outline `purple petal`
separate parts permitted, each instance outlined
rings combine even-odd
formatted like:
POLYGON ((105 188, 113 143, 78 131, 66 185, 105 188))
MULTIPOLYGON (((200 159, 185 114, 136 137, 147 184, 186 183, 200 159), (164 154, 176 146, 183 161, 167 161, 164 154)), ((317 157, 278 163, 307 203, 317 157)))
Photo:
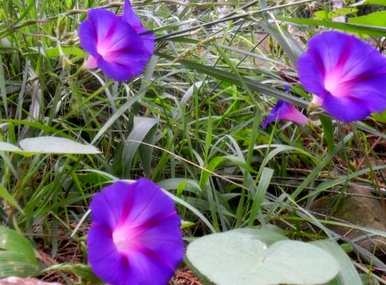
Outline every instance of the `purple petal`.
MULTIPOLYGON (((93 9, 89 11, 87 20, 82 23, 79 31, 80 43, 81 47, 87 51, 93 57, 96 62, 98 67, 108 76, 116 80, 128 80, 142 73, 154 50, 150 46, 150 40, 144 36, 140 36, 131 26, 120 17, 104 9, 93 9)), ((91 64, 92 67, 96 64, 91 64)))
POLYGON ((98 67, 96 58, 90 55, 87 59, 84 64, 85 67, 89 69, 94 69, 98 67))
POLYGON ((142 24, 140 19, 139 18, 136 14, 129 0, 125 0, 124 7, 123 19, 138 33, 141 33, 146 31, 146 30, 142 24))
POLYGON ((331 95, 325 95, 323 102, 323 106, 327 112, 337 119, 346 122, 350 122, 358 120, 365 118, 370 115, 369 109, 364 107, 367 104, 363 100, 349 97, 338 98, 331 95))
POLYGON ((124 4, 124 8, 123 19, 125 21, 139 34, 142 39, 144 43, 145 48, 149 53, 153 54, 155 42, 155 38, 154 34, 146 29, 139 18, 136 14, 129 0, 126 0, 124 4))
POLYGON ((299 111, 291 104, 281 100, 279 100, 275 106, 273 108, 268 116, 263 120, 262 125, 263 128, 267 128, 268 125, 277 120, 291 121, 300 125, 306 125, 308 122, 308 118, 305 116, 299 111))
POLYGON ((119 181, 105 188, 99 193, 95 195, 91 203, 92 217, 92 226, 89 232, 88 239, 89 262, 94 272, 103 280, 111 285, 136 284, 166 284, 183 258, 184 248, 180 226, 180 219, 176 212, 174 203, 157 185, 146 179, 141 179, 133 183, 119 181))
POLYGON ((314 36, 308 43, 308 50, 299 59, 297 65, 300 80, 306 90, 313 93, 320 98, 322 105, 330 114, 336 118, 347 122, 364 119, 372 112, 378 112, 386 109, 386 84, 384 84, 386 77, 386 58, 381 55, 376 49, 367 43, 353 36, 339 32, 329 31, 314 36))

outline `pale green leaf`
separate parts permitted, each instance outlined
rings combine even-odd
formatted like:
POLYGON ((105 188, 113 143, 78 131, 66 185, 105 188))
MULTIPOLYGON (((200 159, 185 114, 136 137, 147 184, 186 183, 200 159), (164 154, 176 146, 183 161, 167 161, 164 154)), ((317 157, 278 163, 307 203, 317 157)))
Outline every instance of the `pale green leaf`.
POLYGON ((366 0, 365 3, 365 4, 374 5, 382 5, 386 6, 386 0, 366 0))
POLYGON ((9 152, 21 152, 22 150, 16 146, 12 144, 5 142, 0 142, 0 151, 9 152))
POLYGON ((270 232, 265 229, 265 242, 261 241, 263 236, 259 235, 259 229, 240 229, 227 232, 208 235, 198 239, 189 244, 187 251, 187 259, 191 266, 205 279, 212 283, 219 285, 260 285, 291 284, 306 285, 327 283, 335 277, 339 270, 339 265, 328 252, 314 245, 298 241, 285 240, 285 236, 268 247, 267 238, 270 232))
POLYGON ((0 278, 11 276, 16 276, 25 277, 34 275, 38 275, 40 269, 39 264, 36 258, 34 249, 31 244, 30 241, 15 231, 3 226, 0 226, 0 278))
MULTIPOLYGON (((123 164, 124 162, 123 168, 127 168, 131 167, 132 161, 138 149, 143 141, 145 141, 146 136, 148 135, 153 128, 158 122, 158 120, 153 118, 145 117, 134 117, 133 124, 133 128, 130 133, 127 139, 123 152, 123 164)), ((151 154, 151 150, 148 149, 148 154, 151 154)))
POLYGON ((353 24, 357 24, 373 26, 377 26, 386 27, 386 11, 380 11, 372 13, 363 16, 355 17, 348 18, 348 22, 353 24))
POLYGON ((361 285, 361 279, 352 261, 337 243, 333 241, 327 240, 317 241, 313 242, 313 244, 318 246, 323 249, 329 252, 333 256, 334 256, 340 267, 339 273, 337 277, 339 284, 344 285, 361 285))
POLYGON ((24 152, 36 153, 55 154, 97 154, 101 152, 95 147, 91 145, 86 144, 82 144, 69 139, 65 138, 50 136, 40 136, 42 137, 29 138, 21 140, 19 143, 20 146, 24 152))

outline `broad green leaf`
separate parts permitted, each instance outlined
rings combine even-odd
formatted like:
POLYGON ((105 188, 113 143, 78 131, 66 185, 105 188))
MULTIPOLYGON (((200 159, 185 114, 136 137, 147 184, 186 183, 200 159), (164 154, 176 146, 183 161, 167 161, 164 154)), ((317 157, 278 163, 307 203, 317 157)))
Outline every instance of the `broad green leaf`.
POLYGON ((354 24, 359 24, 364 25, 375 26, 386 27, 386 11, 380 11, 372 13, 363 16, 355 17, 348 18, 348 22, 354 24))
MULTIPOLYGON (((124 163, 124 168, 128 168, 131 167, 132 161, 137 151, 141 144, 152 129, 158 122, 158 120, 153 118, 145 117, 134 117, 133 124, 133 128, 130 133, 126 141, 125 146, 123 150, 123 158, 122 162, 124 163)), ((151 154, 151 150, 147 151, 151 154)))
POLYGON ((366 0, 365 3, 365 4, 374 5, 382 5, 386 6, 386 0, 366 0))
POLYGON ((19 143, 20 146, 24 152, 36 153, 55 154, 97 154, 101 152, 98 149, 92 145, 84 144, 79 143, 69 139, 65 138, 50 136, 40 136, 42 137, 29 138, 21 140, 19 143))
POLYGON ((3 226, 0 226, 0 278, 11 276, 17 276, 24 277, 36 275, 39 273, 40 269, 39 264, 36 258, 34 249, 30 241, 15 231, 3 226))
POLYGON ((362 285, 361 279, 352 261, 342 249, 335 241, 325 240, 311 242, 315 245, 329 252, 333 256, 334 256, 340 267, 339 273, 337 277, 340 285, 362 285))
POLYGON ((357 8, 353 8, 343 7, 345 8, 341 8, 331 11, 322 10, 320 11, 316 11, 313 16, 314 19, 319 20, 328 20, 332 19, 336 17, 342 16, 346 16, 346 15, 355 13, 359 10, 357 8))
POLYGON ((12 144, 5 142, 0 142, 0 151, 9 152, 21 152, 22 150, 16 146, 12 144))
POLYGON ((365 34, 378 37, 382 36, 386 36, 386 27, 357 24, 349 23, 335 22, 328 20, 322 20, 303 18, 281 18, 280 20, 287 22, 303 25, 310 26, 322 26, 336 29, 354 33, 361 34, 365 34))
POLYGON ((324 250, 314 245, 298 241, 284 240, 275 241, 270 247, 262 241, 258 234, 258 230, 248 229, 240 229, 227 232, 208 235, 198 239, 189 244, 187 251, 187 259, 190 264, 203 278, 212 283, 219 285, 260 285, 291 284, 306 285, 327 283, 335 277, 339 270, 339 265, 331 255, 324 250))

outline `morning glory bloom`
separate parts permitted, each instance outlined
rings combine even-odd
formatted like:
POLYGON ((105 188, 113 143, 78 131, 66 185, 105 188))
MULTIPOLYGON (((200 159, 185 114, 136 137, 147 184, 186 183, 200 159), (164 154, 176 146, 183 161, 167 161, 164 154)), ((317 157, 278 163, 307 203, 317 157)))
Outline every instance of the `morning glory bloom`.
POLYGON ((110 285, 166 285, 183 258, 184 248, 180 226, 181 222, 172 199, 163 192, 158 185, 147 179, 143 178, 131 183, 124 181, 118 181, 106 187, 93 197, 90 207, 92 214, 92 224, 87 238, 88 260, 94 273, 105 282, 110 285))
POLYGON ((304 115, 291 104, 285 101, 281 100, 279 100, 275 106, 272 109, 268 116, 263 120, 262 125, 263 128, 267 128, 268 125, 278 120, 281 121, 290 121, 296 123, 300 125, 306 125, 308 122, 308 118, 304 115))
POLYGON ((80 46, 90 54, 85 64, 86 67, 91 69, 99 67, 109 78, 121 81, 131 79, 141 74, 153 54, 155 41, 153 34, 145 29, 133 10, 129 1, 126 0, 125 3, 123 16, 118 16, 107 10, 98 8, 89 10, 87 19, 81 23, 79 30, 80 46))
POLYGON ((354 36, 339 32, 333 31, 327 31, 319 34, 311 38, 308 44, 308 49, 299 59, 297 63, 297 67, 300 80, 306 90, 314 94, 313 102, 320 105, 332 116, 341 121, 349 122, 364 119, 369 116, 372 112, 383 112, 386 108, 386 58, 373 47, 369 44, 361 40, 354 36))

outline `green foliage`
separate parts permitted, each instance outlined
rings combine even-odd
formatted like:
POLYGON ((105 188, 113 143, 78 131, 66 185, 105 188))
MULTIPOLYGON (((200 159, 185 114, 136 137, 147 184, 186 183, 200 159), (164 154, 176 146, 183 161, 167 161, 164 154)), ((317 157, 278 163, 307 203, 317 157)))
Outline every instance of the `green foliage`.
POLYGON ((288 22, 296 24, 304 25, 309 26, 319 26, 323 27, 332 28, 348 32, 373 36, 377 37, 386 36, 386 27, 361 24, 353 23, 344 23, 327 20, 308 19, 302 18, 284 18, 281 20, 288 22))
POLYGON ((334 278, 339 271, 339 265, 332 256, 325 251, 313 245, 303 242, 288 240, 270 228, 264 228, 257 229, 239 229, 221 233, 213 234, 199 238, 189 244, 187 251, 187 258, 192 267, 196 270, 205 278, 211 282, 218 285, 237 284, 243 285, 250 284, 262 285, 275 284, 323 284, 334 278))
POLYGON ((366 0, 365 3, 365 4, 374 5, 382 5, 386 6, 386 0, 366 0))
POLYGON ((37 275, 40 271, 40 267, 36 257, 34 249, 31 244, 29 240, 28 240, 20 234, 15 231, 0 225, 0 278, 11 276, 19 276, 24 277, 37 275))
POLYGON ((330 253, 335 259, 338 263, 340 268, 339 273, 336 279, 334 284, 341 285, 361 285, 361 278, 358 273, 354 265, 350 259, 340 246, 336 242, 329 240, 319 240, 321 241, 316 241, 311 244, 316 245, 330 253))
POLYGON ((349 23, 356 24, 371 26, 373 26, 386 27, 386 11, 380 11, 372 13, 363 16, 348 18, 349 23))
POLYGON ((375 120, 379 122, 386 123, 386 111, 382 113, 374 113, 372 116, 375 120))
MULTIPOLYGON (((369 252, 356 241, 340 235, 330 225, 367 234, 385 236, 384 232, 323 216, 312 209, 313 202, 327 195, 338 195, 352 184, 359 183, 373 190, 384 187, 382 173, 386 167, 382 146, 386 137, 383 114, 373 114, 375 119, 344 126, 323 115, 308 112, 314 123, 304 128, 281 122, 265 130, 260 127, 261 120, 279 98, 306 109, 311 97, 298 83, 295 63, 309 37, 323 28, 332 28, 358 34, 380 45, 386 33, 386 27, 382 24, 384 11, 356 17, 362 6, 349 6, 333 11, 319 1, 143 1, 133 3, 146 26, 154 30, 158 38, 157 51, 144 74, 131 82, 119 83, 111 81, 98 71, 87 70, 82 66, 87 53, 80 49, 76 31, 88 8, 102 6, 121 14, 121 1, 80 0, 28 1, 4 1, 0 8, 0 176, 1 222, 34 240, 38 248, 58 264, 49 267, 41 274, 57 276, 63 284, 74 284, 76 278, 85 283, 98 284, 87 265, 85 239, 89 225, 88 209, 90 198, 109 181, 120 178, 133 179, 144 175, 159 183, 176 203, 184 225, 184 235, 187 241, 211 233, 226 232, 233 229, 270 223, 280 225, 288 237, 310 241, 328 239, 321 247, 335 257, 341 269, 333 284, 358 285, 358 273, 352 264, 368 271, 367 276, 380 274, 377 270, 386 266, 374 252, 369 252), (352 253, 349 258, 335 242, 327 245, 332 240, 343 241, 351 246, 352 253), (337 23, 330 20, 339 15, 347 15, 350 23, 337 23), (289 84, 291 92, 284 92, 289 84)), ((235 231, 259 248, 287 238, 282 232, 265 227, 235 231)), ((7 271, 6 275, 37 275, 40 271, 29 246, 27 251, 13 250, 9 256, 22 260, 21 272, 7 271), (26 266, 24 253, 31 257, 26 266)), ((383 1, 369 1, 365 3, 381 5, 383 1)), ((241 263, 236 268, 253 265, 241 263)), ((19 238, 12 232, 10 240, 19 238)), ((241 243, 235 242, 235 252, 241 243)))
POLYGON ((78 143, 74 141, 64 138, 49 136, 40 136, 42 137, 30 138, 25 138, 19 142, 20 148, 16 146, 9 143, 4 142, 0 142, 0 151, 13 152, 26 155, 35 154, 97 154, 101 152, 98 149, 91 145, 87 145, 78 143))

